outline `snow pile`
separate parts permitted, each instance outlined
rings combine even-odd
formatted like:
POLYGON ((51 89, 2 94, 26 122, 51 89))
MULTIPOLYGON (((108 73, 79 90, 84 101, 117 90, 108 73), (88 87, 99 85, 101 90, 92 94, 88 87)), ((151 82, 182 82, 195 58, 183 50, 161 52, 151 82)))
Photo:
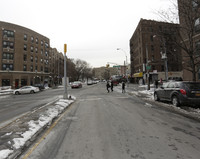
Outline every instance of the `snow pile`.
POLYGON ((5 149, 6 150, 1 150, 0 153, 0 159, 4 159, 8 157, 8 154, 9 156, 12 152, 13 154, 13 150, 5 149))
MULTIPOLYGON (((66 108, 72 103, 74 102, 74 100, 70 100, 60 99, 59 101, 54 104, 56 105, 54 105, 45 111, 41 113, 38 119, 39 120, 34 120, 28 121, 28 130, 24 132, 20 132, 16 133, 18 134, 22 137, 16 138, 14 138, 12 143, 9 140, 8 144, 14 143, 10 146, 14 149, 8 149, 0 150, 0 159, 4 159, 14 152, 14 150, 18 149, 24 146, 26 142, 32 138, 39 130, 48 124, 50 124, 54 118, 55 118, 66 108)), ((12 133, 8 133, 4 135, 8 135, 12 133)), ((75 99, 74 97, 73 99, 75 99)))

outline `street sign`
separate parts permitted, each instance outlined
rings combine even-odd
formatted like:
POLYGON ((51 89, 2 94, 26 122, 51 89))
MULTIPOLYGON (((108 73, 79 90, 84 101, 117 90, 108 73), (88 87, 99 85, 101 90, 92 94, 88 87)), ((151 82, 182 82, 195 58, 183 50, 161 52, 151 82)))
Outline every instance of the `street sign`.
POLYGON ((151 69, 151 66, 146 66, 146 69, 149 70, 151 69))
POLYGON ((119 65, 115 65, 112 67, 121 67, 119 65))
POLYGON ((64 44, 64 52, 66 55, 67 49, 67 44, 64 44))

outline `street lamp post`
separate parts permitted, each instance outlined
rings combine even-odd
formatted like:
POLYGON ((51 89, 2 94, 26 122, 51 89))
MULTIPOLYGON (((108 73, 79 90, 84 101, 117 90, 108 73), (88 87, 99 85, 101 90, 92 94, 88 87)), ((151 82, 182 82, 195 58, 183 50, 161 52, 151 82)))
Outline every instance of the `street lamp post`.
POLYGON ((148 46, 146 43, 146 66, 147 76, 147 80, 148 86, 147 90, 150 90, 150 78, 149 75, 150 77, 149 72, 149 67, 148 54, 148 46))
MULTIPOLYGON (((123 49, 119 48, 116 49, 119 50, 120 50, 124 52, 125 53, 126 61, 126 63, 124 60, 124 65, 125 71, 124 69, 125 73, 124 71, 127 81, 127 84, 128 82, 129 84, 127 73, 127 69, 126 71, 127 68, 125 67, 128 67, 127 57, 126 53, 123 49)), ((128 88, 128 84, 127 85, 128 88)))
MULTIPOLYGON (((166 41, 164 37, 162 36, 160 36, 162 40, 160 41, 163 42, 164 52, 164 54, 161 50, 161 59, 164 60, 165 68, 165 80, 168 81, 168 70, 167 57, 166 45, 166 41)), ((155 38, 155 37, 159 35, 154 35, 153 37, 155 38)))

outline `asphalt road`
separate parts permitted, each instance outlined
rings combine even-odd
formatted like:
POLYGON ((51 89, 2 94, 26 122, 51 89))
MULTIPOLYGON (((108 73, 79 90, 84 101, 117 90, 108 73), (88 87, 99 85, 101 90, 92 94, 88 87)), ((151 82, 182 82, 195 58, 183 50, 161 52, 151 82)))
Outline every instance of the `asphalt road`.
POLYGON ((34 94, 30 94, 14 95, 9 95, 5 97, 7 98, 1 98, 0 101, 0 125, 5 122, 17 117, 21 116, 23 114, 33 110, 48 103, 56 100, 63 93, 63 89, 51 89, 43 91, 34 94))
POLYGON ((55 127, 51 129, 49 134, 43 140, 41 135, 34 145, 19 158, 24 159, 25 155, 29 159, 111 159, 193 159, 198 159, 200 155, 200 129, 199 122, 189 119, 158 106, 146 103, 136 97, 114 91, 110 93, 106 93, 105 84, 100 84, 81 89, 75 89, 72 93, 76 94, 77 99, 59 120, 55 127))

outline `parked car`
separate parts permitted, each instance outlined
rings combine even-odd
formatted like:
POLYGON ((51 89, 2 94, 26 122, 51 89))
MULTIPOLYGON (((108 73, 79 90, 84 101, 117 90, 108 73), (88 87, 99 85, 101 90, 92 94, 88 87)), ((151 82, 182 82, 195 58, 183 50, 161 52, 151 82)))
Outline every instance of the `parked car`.
POLYGON ((170 77, 169 76, 168 81, 183 81, 182 77, 170 77))
POLYGON ((20 95, 18 94, 32 93, 30 94, 34 93, 39 92, 39 88, 38 87, 30 86, 24 86, 20 88, 13 91, 13 94, 20 95))
POLYGON ((45 89, 44 85, 42 84, 35 84, 34 87, 38 87, 40 91, 45 89))
POLYGON ((194 82, 176 81, 172 81, 170 82, 164 83, 162 86, 154 91, 154 100, 157 101, 162 100, 171 101, 174 106, 178 106, 187 104, 188 105, 196 106, 200 106, 200 82, 194 82))
POLYGON ((72 89, 75 88, 82 88, 82 83, 80 81, 76 81, 72 83, 71 87, 72 89))
POLYGON ((92 82, 93 84, 97 84, 98 82, 93 80, 92 82))
POLYGON ((88 81, 87 84, 88 85, 93 85, 93 82, 92 81, 88 81))

